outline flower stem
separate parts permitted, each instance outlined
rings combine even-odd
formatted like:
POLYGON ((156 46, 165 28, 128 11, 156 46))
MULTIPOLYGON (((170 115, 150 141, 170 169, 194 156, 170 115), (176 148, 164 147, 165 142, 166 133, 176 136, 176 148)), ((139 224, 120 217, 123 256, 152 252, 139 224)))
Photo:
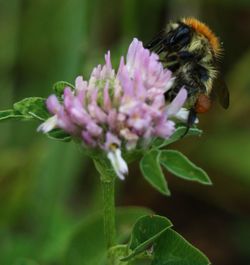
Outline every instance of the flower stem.
POLYGON ((103 157, 94 159, 95 166, 100 175, 101 182, 103 195, 103 205, 104 227, 104 233, 106 241, 106 244, 107 250, 109 249, 116 244, 116 238, 115 215, 115 182, 116 176, 109 162, 106 158, 103 157))
POLYGON ((101 180, 103 193, 103 203, 104 223, 104 231, 106 242, 107 249, 115 245, 116 232, 115 225, 115 207, 114 190, 115 180, 113 177, 113 179, 109 181, 101 180))

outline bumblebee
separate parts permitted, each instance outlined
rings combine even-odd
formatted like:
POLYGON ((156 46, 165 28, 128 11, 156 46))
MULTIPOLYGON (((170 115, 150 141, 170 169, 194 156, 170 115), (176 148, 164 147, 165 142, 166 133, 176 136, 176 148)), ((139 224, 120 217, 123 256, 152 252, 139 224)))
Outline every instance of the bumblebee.
POLYGON ((187 122, 187 131, 194 124, 197 114, 206 112, 210 109, 211 103, 211 99, 213 94, 217 95, 222 106, 227 109, 229 105, 229 92, 224 82, 220 77, 219 66, 219 62, 222 55, 222 46, 219 40, 207 25, 194 18, 185 18, 176 22, 172 22, 167 25, 165 29, 152 39, 145 47, 158 54, 164 67, 172 71, 175 78, 172 88, 164 94, 167 101, 173 100, 183 85, 188 93, 188 98, 185 106, 189 111, 187 122))

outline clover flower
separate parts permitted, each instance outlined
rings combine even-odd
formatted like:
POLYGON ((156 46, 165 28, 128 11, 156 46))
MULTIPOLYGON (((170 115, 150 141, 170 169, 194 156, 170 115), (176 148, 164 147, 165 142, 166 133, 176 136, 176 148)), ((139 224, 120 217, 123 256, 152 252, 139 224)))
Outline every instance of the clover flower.
POLYGON ((88 82, 83 80, 82 76, 78 76, 75 81, 75 89, 65 86, 62 103, 55 95, 51 95, 47 100, 46 104, 49 111, 53 116, 40 125, 38 129, 46 133, 55 128, 60 128, 74 137, 81 140, 84 145, 91 148, 99 148, 107 153, 107 156, 111 163, 118 177, 122 180, 128 172, 128 168, 124 159, 122 158, 121 147, 125 146, 127 150, 131 150, 150 141, 153 137, 169 138, 175 130, 175 123, 170 119, 176 116, 181 109, 187 97, 186 89, 182 88, 176 97, 170 104, 166 105, 164 95, 171 87, 173 83, 173 79, 169 70, 163 68, 158 56, 143 47, 142 43, 135 38, 130 45, 128 51, 125 61, 122 56, 117 74, 112 67, 109 51, 105 56, 105 65, 98 65, 92 72, 88 82))

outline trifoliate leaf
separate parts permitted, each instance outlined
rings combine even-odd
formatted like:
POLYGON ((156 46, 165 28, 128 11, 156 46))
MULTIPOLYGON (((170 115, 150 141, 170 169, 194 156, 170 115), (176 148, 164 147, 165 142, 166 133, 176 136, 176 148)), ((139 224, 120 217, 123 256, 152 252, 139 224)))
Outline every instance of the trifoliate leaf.
MULTIPOLYGON (((181 140, 186 130, 186 128, 185 126, 182 126, 178 127, 172 136, 168 139, 156 138, 153 143, 153 146, 159 148, 161 148, 179 140, 181 140)), ((197 128, 190 128, 185 137, 190 136, 201 136, 202 132, 203 131, 197 128)))
POLYGON ((60 129, 55 129, 46 134, 48 137, 49 138, 53 140, 59 140, 57 141, 67 142, 71 141, 71 136, 62 130, 60 129))
POLYGON ((162 172, 159 161, 160 155, 160 151, 158 150, 151 150, 144 155, 140 162, 140 168, 143 175, 146 180, 155 188, 162 193, 166 195, 170 195, 170 191, 169 191, 166 179, 162 172))
POLYGON ((12 110, 11 108, 10 110, 6 110, 0 111, 0 121, 4 121, 10 119, 19 120, 24 118, 24 117, 20 112, 12 110))
POLYGON ((199 250, 192 245, 187 241, 179 234, 172 229, 167 229, 158 239, 154 244, 153 249, 153 256, 152 265, 168 265, 166 264, 173 265, 207 265, 211 264, 207 257, 199 250))
POLYGON ((30 98, 26 98, 16 103, 15 103, 13 107, 14 111, 18 112, 22 115, 24 119, 31 119, 35 118, 44 121, 42 120, 46 120, 50 115, 46 107, 45 103, 45 99, 40 97, 28 97, 30 98))
POLYGON ((156 215, 153 215, 149 216, 144 216, 140 218, 139 219, 134 226, 134 227, 131 234, 131 238, 129 246, 130 251, 131 250, 130 254, 126 257, 121 260, 125 261, 129 260, 144 251, 153 244, 153 242, 157 240, 162 233, 163 233, 172 226, 172 224, 167 218, 160 216, 156 215))
POLYGON ((173 150, 162 150, 160 156, 160 164, 164 166, 167 170, 176 176, 186 180, 195 181, 207 185, 211 185, 212 183, 210 179, 205 171, 199 167, 198 167, 193 163, 185 156, 181 153, 177 151, 173 150))

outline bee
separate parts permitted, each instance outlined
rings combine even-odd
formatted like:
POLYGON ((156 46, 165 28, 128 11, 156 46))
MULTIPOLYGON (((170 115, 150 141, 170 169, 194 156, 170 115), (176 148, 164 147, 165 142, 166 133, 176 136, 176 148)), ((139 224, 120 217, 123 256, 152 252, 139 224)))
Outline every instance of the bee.
POLYGON ((211 100, 214 94, 219 97, 219 101, 223 108, 227 109, 229 106, 229 92, 225 83, 220 77, 219 64, 223 49, 219 40, 209 27, 205 24, 194 18, 184 18, 178 21, 169 23, 164 30, 163 30, 148 43, 145 47, 159 55, 160 60, 165 68, 171 70, 175 78, 172 88, 166 92, 165 97, 167 101, 172 101, 178 93, 180 89, 184 86, 189 94, 185 106, 189 111, 187 119, 187 130, 183 136, 187 133, 189 129, 195 122, 198 113, 205 113, 211 108, 211 100))

